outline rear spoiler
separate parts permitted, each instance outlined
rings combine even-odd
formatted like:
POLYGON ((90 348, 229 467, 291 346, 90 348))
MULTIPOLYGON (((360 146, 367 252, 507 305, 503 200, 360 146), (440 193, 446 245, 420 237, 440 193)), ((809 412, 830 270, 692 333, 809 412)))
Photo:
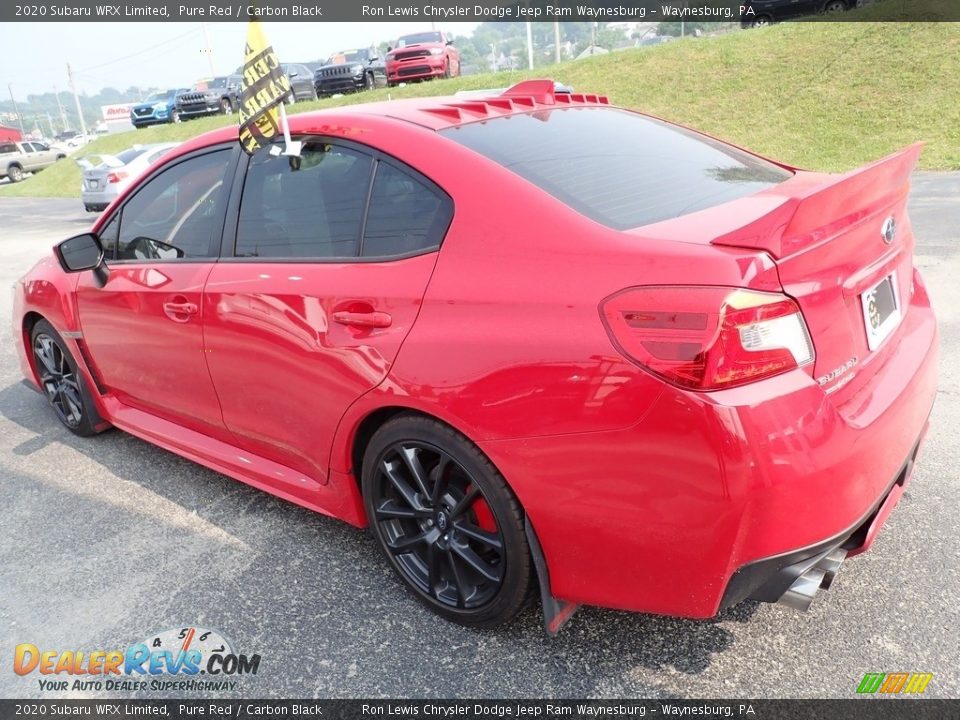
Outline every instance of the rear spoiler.
POLYGON ((853 224, 893 204, 908 193, 910 177, 922 151, 923 143, 916 143, 864 167, 839 175, 831 176, 822 183, 785 198, 774 193, 762 196, 759 214, 736 230, 712 239, 710 244, 761 249, 778 259, 832 236, 853 224))
POLYGON ((90 170, 97 166, 87 158, 99 158, 97 165, 105 165, 108 167, 115 168, 123 166, 125 164, 115 156, 107 154, 93 154, 77 158, 73 161, 83 170, 90 170))

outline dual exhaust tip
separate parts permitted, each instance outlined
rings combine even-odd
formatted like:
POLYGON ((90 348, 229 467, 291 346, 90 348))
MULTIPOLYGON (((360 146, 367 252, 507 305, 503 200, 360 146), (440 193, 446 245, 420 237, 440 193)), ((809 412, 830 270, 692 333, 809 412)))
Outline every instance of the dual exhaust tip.
POLYGON ((826 590, 830 588, 842 563, 846 556, 846 550, 835 548, 799 576, 779 599, 777 603, 802 611, 807 611, 811 605, 817 593, 821 589, 826 590))

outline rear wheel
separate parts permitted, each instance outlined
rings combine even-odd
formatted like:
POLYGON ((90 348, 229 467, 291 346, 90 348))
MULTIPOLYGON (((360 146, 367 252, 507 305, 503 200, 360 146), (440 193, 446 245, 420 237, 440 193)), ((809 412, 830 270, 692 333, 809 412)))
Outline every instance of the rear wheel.
POLYGON ((522 510, 498 471, 469 439, 439 422, 425 417, 402 415, 384 424, 372 437, 364 455, 362 481, 365 504, 371 527, 387 559, 414 594, 435 612, 463 625, 488 628, 504 623, 516 615, 529 597, 532 577, 530 554, 524 531, 522 510))
POLYGON ((31 334, 31 343, 35 367, 42 389, 58 418, 67 429, 80 436, 90 436, 96 434, 95 427, 100 420, 92 404, 83 379, 74 360, 62 339, 47 321, 41 320, 35 324, 31 334))

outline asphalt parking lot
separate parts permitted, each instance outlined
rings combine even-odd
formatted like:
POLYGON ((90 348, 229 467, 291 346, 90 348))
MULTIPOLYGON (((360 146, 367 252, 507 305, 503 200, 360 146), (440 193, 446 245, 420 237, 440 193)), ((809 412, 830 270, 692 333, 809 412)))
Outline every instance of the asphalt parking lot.
POLYGON ((12 349, 10 285, 58 240, 85 229, 93 219, 76 200, 0 198, 0 472, 0 697, 41 697, 36 677, 15 676, 9 665, 16 643, 30 642, 49 649, 122 649, 156 631, 193 625, 221 630, 238 651, 262 655, 259 674, 238 679, 234 694, 252 697, 851 697, 864 672, 933 672, 926 696, 960 697, 957 628, 960 624, 960 525, 956 513, 960 481, 960 251, 960 173, 917 173, 910 210, 919 245, 916 260, 925 275, 942 326, 940 391, 927 442, 910 489, 870 552, 846 563, 835 584, 805 614, 774 606, 746 603, 711 621, 689 621, 583 608, 557 638, 547 639, 534 609, 500 631, 473 631, 439 620, 410 597, 381 560, 369 535, 271 497, 117 431, 84 441, 61 428, 41 397, 23 386, 12 349))

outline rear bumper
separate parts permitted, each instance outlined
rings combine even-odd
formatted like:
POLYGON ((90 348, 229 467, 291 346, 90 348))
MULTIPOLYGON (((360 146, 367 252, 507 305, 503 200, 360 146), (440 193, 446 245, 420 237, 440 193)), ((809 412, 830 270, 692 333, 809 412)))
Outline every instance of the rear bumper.
POLYGON ((552 595, 570 602, 689 617, 710 617, 728 605, 754 593, 764 582, 731 585, 733 577, 745 566, 794 553, 821 550, 837 539, 846 543, 859 530, 865 534, 850 554, 865 550, 901 495, 903 486, 895 483, 923 435, 936 392, 938 330, 920 278, 896 337, 896 347, 866 385, 840 405, 803 372, 797 371, 731 390, 702 394, 666 387, 640 423, 626 430, 484 442, 480 445, 511 483, 540 539, 550 574, 552 595))
POLYGON ((900 500, 911 479, 914 464, 927 429, 926 425, 920 438, 880 501, 873 505, 862 520, 838 535, 815 545, 750 563, 739 568, 731 578, 720 604, 721 610, 731 607, 746 599, 750 599, 771 603, 778 602, 799 577, 835 551, 842 550, 845 557, 851 557, 866 551, 871 547, 880 529, 900 500))

